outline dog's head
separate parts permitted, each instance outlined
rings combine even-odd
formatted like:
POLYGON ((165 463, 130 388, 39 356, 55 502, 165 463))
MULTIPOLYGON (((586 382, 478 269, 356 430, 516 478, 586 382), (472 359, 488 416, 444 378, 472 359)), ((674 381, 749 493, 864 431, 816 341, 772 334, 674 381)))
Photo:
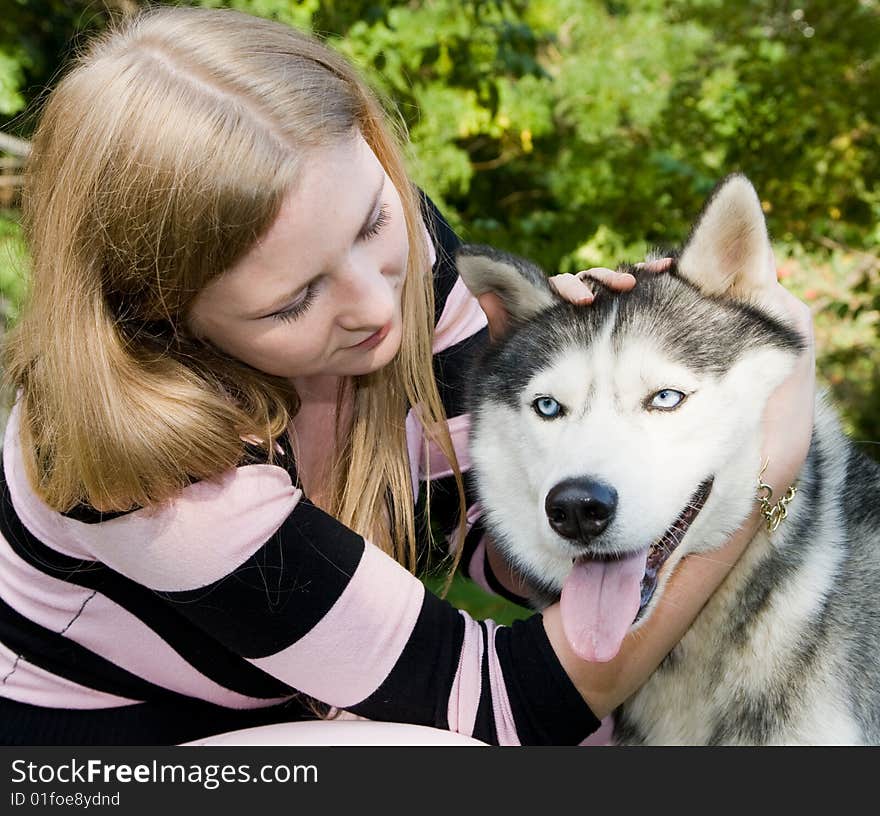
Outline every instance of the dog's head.
POLYGON ((761 437, 760 420, 767 398, 790 370, 803 340, 773 308, 767 294, 776 283, 775 267, 760 202, 749 180, 737 175, 724 180, 709 200, 670 272, 654 273, 624 267, 638 278, 634 289, 621 294, 596 284, 597 296, 591 307, 571 305, 554 294, 541 270, 525 260, 483 246, 463 246, 457 256, 458 269, 467 286, 487 305, 493 342, 477 364, 470 400, 472 416, 471 455, 487 526, 512 564, 525 574, 536 589, 536 606, 561 598, 565 631, 576 652, 588 660, 611 660, 629 628, 649 617, 670 573, 684 554, 716 548, 736 529, 753 507, 761 437))

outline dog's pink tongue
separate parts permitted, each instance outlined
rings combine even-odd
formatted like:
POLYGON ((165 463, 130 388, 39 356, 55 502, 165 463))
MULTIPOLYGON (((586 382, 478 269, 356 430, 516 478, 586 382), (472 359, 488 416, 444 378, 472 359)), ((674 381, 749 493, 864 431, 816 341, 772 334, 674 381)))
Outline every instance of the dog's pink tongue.
POLYGON ((583 558, 577 560, 563 586, 561 597, 561 613, 564 630, 570 645, 577 655, 588 661, 603 662, 611 660, 619 651, 623 638, 634 621, 640 605, 641 582, 645 572, 648 549, 615 561, 596 561, 583 558))

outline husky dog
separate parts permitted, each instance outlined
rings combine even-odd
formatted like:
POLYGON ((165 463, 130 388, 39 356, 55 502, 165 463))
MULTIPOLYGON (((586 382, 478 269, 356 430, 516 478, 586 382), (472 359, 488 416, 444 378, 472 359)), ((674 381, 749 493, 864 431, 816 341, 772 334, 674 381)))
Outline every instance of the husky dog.
MULTIPOLYGON (((553 293, 542 271, 527 261, 484 246, 464 245, 457 258, 460 274, 473 293, 498 295, 508 315, 508 328, 477 361, 471 401, 471 457, 486 526, 509 561, 531 581, 536 608, 560 599, 564 630, 575 651, 586 659, 605 662, 615 656, 626 633, 650 617, 676 564, 687 554, 708 553, 723 544, 753 510, 760 469, 761 418, 767 398, 791 370, 804 341, 764 297, 777 280, 762 209, 750 181, 736 174, 725 179, 710 198, 670 272, 661 274, 631 270, 639 282, 630 292, 614 292, 600 286, 591 308, 570 305, 553 293)), ((817 400, 812 443, 785 519, 772 534, 763 527, 681 641, 643 687, 615 713, 615 741, 628 744, 880 744, 880 468, 847 441, 822 394, 817 400)))

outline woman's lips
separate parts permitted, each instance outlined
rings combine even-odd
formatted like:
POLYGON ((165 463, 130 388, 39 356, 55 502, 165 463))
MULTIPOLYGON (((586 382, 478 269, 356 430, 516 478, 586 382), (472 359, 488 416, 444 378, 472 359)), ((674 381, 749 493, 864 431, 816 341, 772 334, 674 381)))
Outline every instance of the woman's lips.
POLYGON ((361 342, 351 347, 355 349, 367 350, 373 348, 382 342, 391 330, 392 325, 391 321, 379 330, 361 342))

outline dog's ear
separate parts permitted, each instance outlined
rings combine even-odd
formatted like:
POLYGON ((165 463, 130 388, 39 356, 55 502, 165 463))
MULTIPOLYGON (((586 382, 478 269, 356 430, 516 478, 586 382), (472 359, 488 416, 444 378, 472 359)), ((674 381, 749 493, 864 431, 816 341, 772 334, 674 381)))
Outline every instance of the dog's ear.
POLYGON ((708 295, 722 295, 744 300, 760 299, 762 292, 775 285, 777 279, 772 250, 760 201, 754 188, 748 179, 739 173, 727 177, 718 185, 706 204, 680 254, 678 262, 678 273, 708 295))
POLYGON ((512 324, 523 322, 559 302, 542 270, 526 259, 483 245, 465 244, 458 248, 455 258, 457 269, 467 287, 478 299, 488 318, 490 334, 495 341, 504 335, 512 324))

